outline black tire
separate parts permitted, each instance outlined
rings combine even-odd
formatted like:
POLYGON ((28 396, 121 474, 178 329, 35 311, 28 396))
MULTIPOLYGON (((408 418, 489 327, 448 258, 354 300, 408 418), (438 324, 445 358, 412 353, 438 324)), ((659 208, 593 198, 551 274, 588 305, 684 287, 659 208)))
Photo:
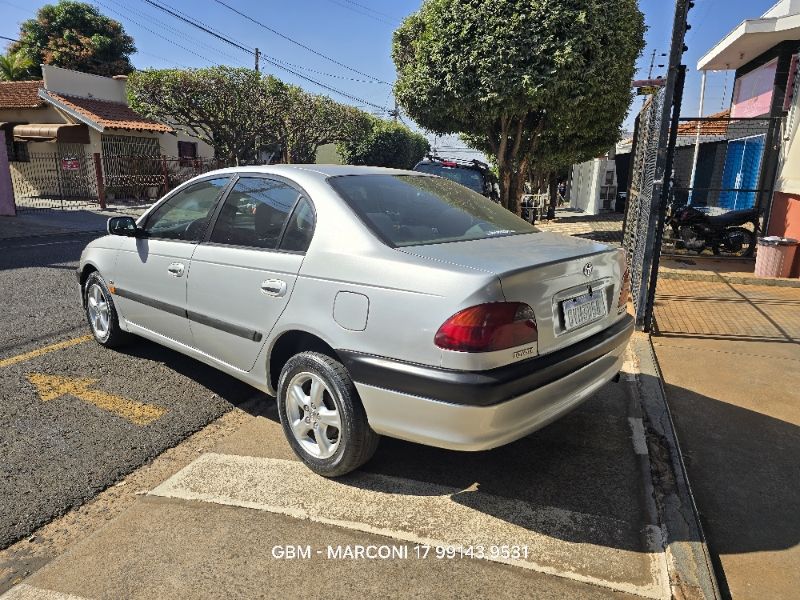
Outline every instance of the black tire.
MULTIPOLYGON (((282 369, 277 390, 277 402, 280 419, 286 438, 296 455, 314 472, 325 477, 338 477, 353 471, 368 461, 376 451, 380 438, 370 427, 364 409, 354 385, 344 365, 330 356, 315 352, 304 352, 291 357, 282 369), (329 457, 316 456, 301 444, 292 428, 288 412, 294 409, 286 404, 293 401, 289 393, 289 383, 303 381, 306 376, 319 378, 325 386, 324 403, 328 410, 336 409, 341 426, 337 431, 335 452, 329 457)), ((308 416, 304 421, 309 423, 310 413, 306 411, 301 414, 308 416)), ((309 436, 304 443, 308 446, 309 440, 314 441, 315 437, 309 436)), ((316 435, 313 429, 308 434, 316 435)))
POLYGON ((755 234, 747 228, 741 227, 733 227, 725 230, 722 237, 721 244, 721 250, 728 255, 740 257, 751 257, 754 253, 756 241, 755 234))
POLYGON ((96 271, 89 275, 83 287, 83 295, 86 318, 95 339, 100 345, 110 348, 117 348, 130 341, 131 335, 120 328, 117 314, 112 295, 103 277, 96 271), (95 287, 99 288, 107 306, 107 327, 105 331, 99 331, 93 322, 92 311, 90 304, 90 297, 94 292, 95 287))

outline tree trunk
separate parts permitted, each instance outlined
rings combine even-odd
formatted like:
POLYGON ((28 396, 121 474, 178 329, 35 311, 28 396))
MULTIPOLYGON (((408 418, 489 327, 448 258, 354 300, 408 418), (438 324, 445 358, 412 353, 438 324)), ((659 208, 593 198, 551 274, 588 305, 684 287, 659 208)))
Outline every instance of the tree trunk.
POLYGON ((548 220, 555 219, 555 215, 558 201, 558 180, 556 172, 551 172, 548 177, 549 189, 549 205, 547 215, 548 220))

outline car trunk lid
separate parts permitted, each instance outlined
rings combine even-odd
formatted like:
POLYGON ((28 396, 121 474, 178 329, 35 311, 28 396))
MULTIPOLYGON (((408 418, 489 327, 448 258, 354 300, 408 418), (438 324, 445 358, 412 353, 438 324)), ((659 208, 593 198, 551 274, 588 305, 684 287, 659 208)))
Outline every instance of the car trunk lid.
POLYGON ((538 353, 543 354, 557 350, 586 338, 610 326, 617 318, 617 300, 622 273, 622 266, 617 250, 604 244, 579 238, 545 232, 469 241, 402 247, 401 251, 432 260, 478 269, 495 274, 499 278, 507 301, 525 302, 533 308, 538 326, 538 353), (605 317, 596 313, 601 306, 605 311, 605 317), (580 324, 582 318, 588 319, 588 323, 580 324))

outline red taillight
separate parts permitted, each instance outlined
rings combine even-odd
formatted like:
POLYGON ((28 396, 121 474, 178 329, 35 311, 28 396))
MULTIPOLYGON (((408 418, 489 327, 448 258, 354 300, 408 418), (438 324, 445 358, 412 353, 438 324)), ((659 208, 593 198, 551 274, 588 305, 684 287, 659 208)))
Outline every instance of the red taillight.
POLYGON ((532 343, 537 341, 538 333, 534 314, 532 309, 528 304, 512 302, 483 304, 465 309, 450 317, 437 331, 434 341, 437 346, 444 349, 466 352, 485 352, 505 349, 532 343))
POLYGON ((458 166, 456 162, 450 161, 442 161, 441 164, 444 167, 454 168, 458 166))
POLYGON ((626 307, 631 295, 631 281, 629 268, 626 268, 622 279, 618 301, 618 311, 622 311, 626 307))

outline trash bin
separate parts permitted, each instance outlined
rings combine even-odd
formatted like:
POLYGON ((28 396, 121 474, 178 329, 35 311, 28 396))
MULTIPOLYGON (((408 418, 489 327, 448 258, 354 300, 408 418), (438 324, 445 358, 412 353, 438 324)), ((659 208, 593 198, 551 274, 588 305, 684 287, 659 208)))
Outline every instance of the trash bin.
POLYGON ((771 236, 758 239, 758 247, 756 256, 755 275, 763 277, 789 277, 799 242, 795 239, 771 236))

